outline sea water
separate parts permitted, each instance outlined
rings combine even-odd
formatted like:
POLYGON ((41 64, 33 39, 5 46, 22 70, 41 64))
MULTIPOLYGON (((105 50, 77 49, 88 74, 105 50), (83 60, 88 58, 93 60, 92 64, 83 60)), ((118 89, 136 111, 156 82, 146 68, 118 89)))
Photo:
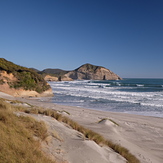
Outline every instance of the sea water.
POLYGON ((86 80, 82 81, 69 81, 53 82, 49 82, 52 88, 55 95, 51 100, 51 102, 59 104, 66 105, 82 107, 90 109, 93 109, 105 111, 120 112, 135 114, 150 116, 163 117, 163 79, 124 79, 122 80, 115 80, 109 81, 105 80, 101 81, 86 80))

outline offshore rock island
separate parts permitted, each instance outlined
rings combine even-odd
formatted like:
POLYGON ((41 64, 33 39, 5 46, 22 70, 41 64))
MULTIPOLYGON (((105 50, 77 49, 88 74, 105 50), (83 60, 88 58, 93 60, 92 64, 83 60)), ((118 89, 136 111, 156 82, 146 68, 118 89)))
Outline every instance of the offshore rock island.
POLYGON ((121 80, 122 78, 113 72, 108 69, 105 68, 101 66, 97 66, 90 64, 87 63, 74 70, 70 71, 66 71, 58 69, 46 69, 39 73, 44 74, 45 78, 45 80, 54 81, 64 81, 81 80, 121 80))

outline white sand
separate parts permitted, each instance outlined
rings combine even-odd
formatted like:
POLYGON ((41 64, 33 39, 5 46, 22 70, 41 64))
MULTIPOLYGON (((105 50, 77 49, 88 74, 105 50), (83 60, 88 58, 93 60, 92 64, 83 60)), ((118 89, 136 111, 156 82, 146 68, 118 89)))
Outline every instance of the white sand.
MULTIPOLYGON (((134 115, 119 113, 106 112, 86 109, 76 107, 64 106, 54 104, 46 102, 36 100, 32 99, 28 99, 16 98, 18 99, 31 104, 53 109, 61 111, 66 111, 70 113, 69 117, 83 126, 103 135, 106 139, 110 140, 127 148, 133 154, 143 163, 163 163, 163 118, 150 117, 134 115), (102 121, 101 123, 97 123, 103 118, 107 118, 114 121, 119 125, 117 125, 109 120, 102 121)), ((50 143, 54 149, 55 157, 58 150, 58 159, 66 160, 70 163, 99 163, 112 162, 116 163, 125 162, 122 158, 110 149, 105 147, 101 147, 96 144, 92 141, 84 140, 82 135, 76 131, 72 130, 57 122, 45 116, 40 118, 47 123, 50 128, 55 130, 63 141, 58 140, 50 143)))
POLYGON ((83 135, 75 130, 72 129, 59 122, 52 118, 46 116, 36 115, 34 117, 39 120, 41 120, 45 122, 49 127, 49 135, 51 135, 50 139, 48 139, 48 141, 43 144, 44 150, 44 151, 52 157, 56 158, 57 162, 61 161, 62 162, 66 161, 70 163, 116 163, 114 162, 120 163, 124 163, 127 161, 108 147, 101 147, 94 142, 93 141, 85 140, 83 135))

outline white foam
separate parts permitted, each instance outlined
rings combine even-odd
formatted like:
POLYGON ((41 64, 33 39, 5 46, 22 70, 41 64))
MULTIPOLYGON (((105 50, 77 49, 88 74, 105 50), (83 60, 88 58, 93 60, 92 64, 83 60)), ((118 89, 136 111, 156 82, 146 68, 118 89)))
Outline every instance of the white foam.
MULTIPOLYGON (((163 93, 161 92, 139 92, 127 91, 123 91, 119 90, 119 87, 104 87, 108 85, 109 84, 93 83, 88 83, 88 81, 72 81, 68 82, 50 82, 50 86, 51 85, 54 92, 55 93, 57 93, 65 95, 69 95, 79 97, 86 97, 94 99, 101 99, 120 102, 125 102, 139 104, 144 106, 148 106, 163 107, 163 93), (98 87, 101 86, 102 84, 102 87, 98 87)), ((121 87, 121 89, 129 89, 131 88, 121 87)))
POLYGON ((140 87, 144 87, 144 85, 142 84, 136 84, 136 86, 140 87))

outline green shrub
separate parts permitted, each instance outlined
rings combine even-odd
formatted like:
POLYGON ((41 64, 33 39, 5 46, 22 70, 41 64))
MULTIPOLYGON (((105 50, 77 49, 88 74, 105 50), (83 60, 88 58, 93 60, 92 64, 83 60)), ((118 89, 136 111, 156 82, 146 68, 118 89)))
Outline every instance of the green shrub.
MULTIPOLYGON (((2 58, 0 58, 0 70, 6 71, 8 73, 12 73, 17 79, 17 81, 13 82, 8 82, 11 88, 16 88, 14 89, 22 88, 26 90, 33 90, 39 92, 37 93, 41 93, 49 89, 50 87, 47 83, 43 78, 43 77, 36 72, 34 70, 30 69, 17 65, 2 58)), ((0 85, 2 82, 1 80, 0 85)))
POLYGON ((5 83, 3 79, 0 80, 0 85, 3 85, 5 83))

